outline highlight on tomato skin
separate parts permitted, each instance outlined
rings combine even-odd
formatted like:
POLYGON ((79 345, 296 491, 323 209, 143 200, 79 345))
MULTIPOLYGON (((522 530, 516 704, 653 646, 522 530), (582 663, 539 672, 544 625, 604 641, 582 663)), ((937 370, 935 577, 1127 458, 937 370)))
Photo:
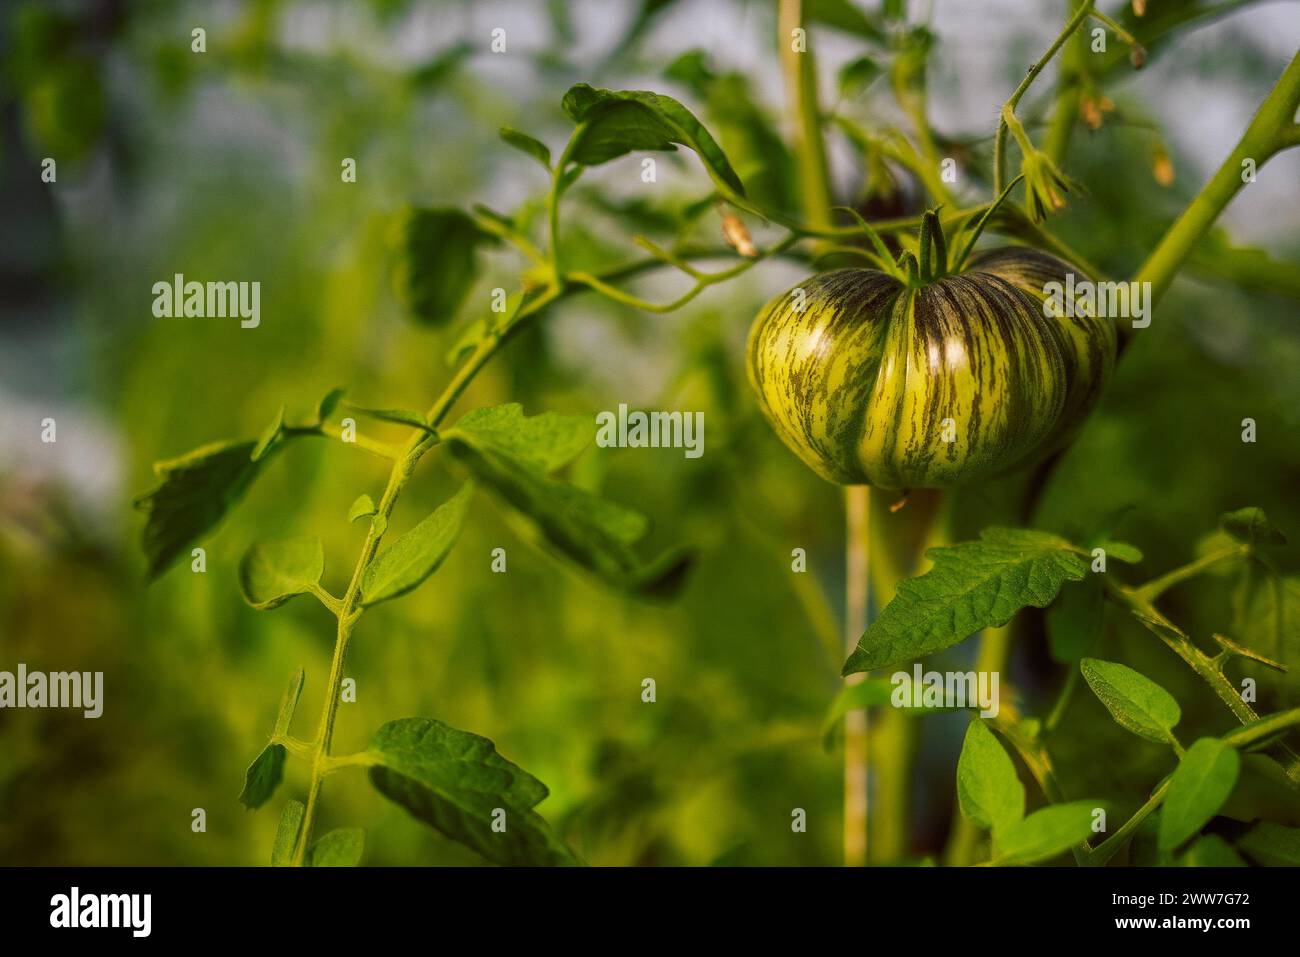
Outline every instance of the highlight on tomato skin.
POLYGON ((1113 321, 1072 309, 1050 316, 1043 287, 1079 270, 1045 252, 1008 246, 977 255, 963 272, 914 285, 875 269, 845 269, 813 276, 767 303, 750 330, 747 349, 748 377, 763 413, 783 442, 820 476, 838 484, 866 484, 888 489, 941 488, 985 478, 1039 459, 1057 448, 1084 419, 1104 389, 1114 364, 1118 341, 1113 321))

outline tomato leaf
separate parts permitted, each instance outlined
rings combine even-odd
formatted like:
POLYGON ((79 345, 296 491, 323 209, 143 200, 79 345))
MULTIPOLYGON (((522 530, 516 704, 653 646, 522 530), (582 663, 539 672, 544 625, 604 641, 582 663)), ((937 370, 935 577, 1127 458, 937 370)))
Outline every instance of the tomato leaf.
POLYGON ((1240 769, 1240 755, 1235 749, 1216 738, 1200 738, 1184 753, 1177 768, 1171 776, 1159 824, 1158 843, 1161 851, 1173 851, 1196 833, 1215 816, 1234 789, 1240 769))
POLYGON ((309 867, 353 867, 358 865, 364 851, 365 833, 361 828, 340 828, 328 832, 312 844, 306 854, 305 865, 309 867))
POLYGON ((292 676, 283 696, 274 731, 274 738, 282 738, 288 734, 291 722, 299 702, 305 681, 305 672, 300 667, 292 676))
POLYGON ((302 536, 293 538, 253 544, 245 553, 239 566, 239 583, 244 600, 253 607, 260 610, 273 609, 293 597, 309 592, 320 580, 324 567, 323 544, 314 536, 302 536))
POLYGON ((1069 584, 1063 587, 1058 597, 1046 610, 1045 621, 1050 653, 1058 663, 1073 665, 1091 650, 1101 633, 1104 611, 1104 590, 1099 576, 1093 573, 1077 584, 1069 584))
POLYGON ((457 422, 452 433, 511 456, 523 464, 548 474, 570 463, 592 442, 596 430, 594 420, 585 416, 560 415, 553 411, 526 417, 519 403, 508 404, 475 410, 468 413, 457 422))
POLYGON ((982 720, 974 719, 968 726, 957 768, 957 793, 960 810, 965 818, 980 827, 1000 834, 1023 818, 1025 805, 1025 789, 1008 754, 982 720))
POLYGON ((523 132, 503 125, 498 132, 504 142, 534 159, 549 171, 551 166, 551 153, 547 146, 535 138, 523 132))
POLYGON ((434 431, 428 424, 422 414, 413 410, 368 408, 346 403, 349 409, 363 416, 406 426, 430 433, 434 431))
POLYGON ((1190 867, 1243 867, 1248 866, 1238 853, 1221 837, 1215 834, 1211 834, 1202 837, 1190 845, 1187 851, 1177 860, 1177 866, 1190 867))
POLYGON ((297 800, 289 800, 283 809, 275 837, 272 852, 272 866, 291 866, 293 853, 305 812, 305 806, 297 800))
POLYGON ((148 516, 142 539, 142 546, 148 562, 148 575, 151 580, 160 576, 196 541, 208 534, 248 489, 278 444, 270 443, 256 460, 252 455, 261 443, 254 441, 210 443, 177 458, 156 463, 153 468, 162 481, 158 487, 136 498, 133 505, 148 516))
POLYGON ((349 509, 348 514, 348 518, 349 522, 354 522, 361 518, 373 515, 378 511, 371 497, 367 494, 362 494, 353 503, 349 509))
POLYGON ((1237 540, 1250 545, 1283 545, 1287 543, 1286 536, 1268 520, 1263 510, 1257 507, 1246 507, 1221 515, 1220 522, 1222 529, 1237 540))
POLYGON ((401 227, 401 252, 397 259, 393 280, 399 294, 416 320, 429 325, 445 325, 455 316, 463 304, 479 272, 479 252, 485 246, 497 244, 497 239, 480 228, 468 214, 453 208, 410 208, 401 227))
POLYGON ((244 786, 239 797, 240 802, 249 810, 254 810, 266 803, 274 793, 283 777, 283 769, 286 758, 286 748, 280 743, 272 743, 267 745, 248 767, 244 786))
POLYGON ((533 808, 547 796, 548 790, 538 779, 501 756, 489 739, 425 718, 406 718, 383 724, 372 740, 368 751, 377 763, 370 770, 371 781, 379 791, 421 821, 494 862, 507 865, 548 865, 580 863, 533 808))
POLYGON ((438 569, 452 549, 459 535, 474 488, 472 482, 466 482, 455 495, 418 524, 399 537, 368 566, 364 574, 361 591, 363 605, 368 606, 397 597, 414 589, 438 569))
POLYGON ((1261 821, 1237 842, 1237 848, 1245 853, 1257 863, 1264 866, 1300 866, 1300 828, 1284 826, 1267 821, 1261 821))
POLYGON ((1092 814, 1096 802, 1078 801, 1045 807, 1016 822, 1001 832, 994 832, 994 852, 996 862, 1008 864, 1030 864, 1050 859, 1087 840, 1092 833, 1092 814))
POLYGON ((1089 686, 1120 725, 1133 733, 1158 743, 1169 743, 1173 736, 1172 731, 1181 719, 1181 710, 1176 700, 1159 685, 1127 666, 1097 659, 1085 658, 1080 661, 1080 669, 1089 686))
POLYGON ((983 628, 1005 624, 1024 606, 1044 607, 1054 600, 1065 581, 1080 581, 1088 572, 1088 565, 1072 544, 1051 534, 1021 529, 991 528, 982 533, 980 540, 928 551, 933 567, 928 573, 901 583, 894 598, 868 628, 842 670, 844 675, 896 665, 953 646, 983 628))
POLYGON ((699 157, 710 177, 727 194, 744 199, 745 189, 724 153, 712 136, 688 109, 671 97, 646 91, 614 91, 599 89, 581 83, 569 88, 563 99, 563 109, 574 121, 584 125, 571 147, 570 159, 584 166, 600 165, 634 150, 673 151, 678 144, 692 149, 699 157))
POLYGON ((650 562, 642 561, 633 547, 649 531, 649 520, 640 513, 566 483, 549 479, 546 472, 573 459, 587 443, 594 426, 581 419, 547 414, 525 419, 518 406, 510 405, 470 413, 443 436, 451 452, 480 483, 524 520, 523 534, 533 542, 588 571, 607 584, 650 598, 669 598, 681 587, 692 557, 684 551, 671 551, 650 562))

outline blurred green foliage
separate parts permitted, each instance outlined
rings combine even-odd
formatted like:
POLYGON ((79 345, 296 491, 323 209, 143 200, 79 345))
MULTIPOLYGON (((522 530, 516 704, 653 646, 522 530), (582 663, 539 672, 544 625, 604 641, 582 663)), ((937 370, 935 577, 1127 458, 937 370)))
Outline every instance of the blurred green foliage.
MULTIPOLYGON (((573 81, 674 92, 705 121, 756 198, 783 210, 793 203, 777 103, 765 100, 776 62, 717 65, 674 32, 671 55, 645 41, 672 3, 630 4, 605 48, 577 54, 564 3, 529 11, 511 39, 523 53, 505 66, 492 59, 468 2, 433 11, 436 51, 394 55, 417 7, 399 0, 333 7, 264 0, 217 9, 169 3, 12 3, 2 12, 5 200, 38 188, 41 157, 59 157, 58 204, 28 212, 30 230, 58 236, 54 264, 24 272, 7 230, 5 277, 32 276, 61 318, 40 330, 24 310, 5 310, 0 343, 11 356, 37 333, 58 343, 68 365, 62 383, 0 383, 59 409, 95 409, 99 419, 60 417, 60 442, 71 441, 73 422, 101 422, 117 453, 86 465, 118 476, 122 493, 105 507, 85 498, 76 481, 0 464, 0 666, 105 671, 105 716, 92 722, 57 711, 0 711, 0 864, 266 863, 277 816, 236 802, 245 768, 269 734, 287 676, 304 667, 303 726, 319 713, 334 631, 328 612, 306 598, 264 615, 239 600, 237 563, 250 541, 312 532, 325 542, 325 586, 340 594, 365 533, 346 518, 355 497, 382 492, 383 463, 329 441, 290 444, 208 541, 206 575, 179 565, 148 588, 129 494, 152 487, 150 465, 215 439, 254 439, 281 404, 302 420, 333 385, 368 407, 423 409, 451 375, 443 357, 497 286, 515 289, 521 262, 508 249, 482 249, 485 265, 450 328, 411 323, 393 287, 406 204, 468 208, 477 201, 535 224, 543 174, 496 137, 499 126, 519 127, 555 148, 567 128, 559 98, 573 81), (154 320, 149 287, 172 276, 262 281, 262 326, 250 332, 227 320, 154 320), (208 29, 207 54, 189 53, 193 25, 208 29), (342 158, 357 160, 357 183, 340 182, 342 158), (191 832, 191 809, 206 808, 207 833, 191 832)), ((767 430, 747 392, 741 350, 750 318, 798 269, 775 261, 706 294, 678 315, 646 316, 586 294, 553 307, 474 382, 462 409, 508 402, 586 415, 618 405, 704 411, 709 444, 699 461, 666 451, 588 449, 574 480, 656 518, 647 554, 690 542, 700 555, 683 597, 660 607, 612 593, 523 546, 501 514, 477 499, 455 552, 411 598, 378 606, 363 620, 346 664, 359 698, 341 708, 336 751, 360 750, 385 720, 423 714, 485 735, 552 789, 539 810, 591 864, 827 864, 839 861, 840 757, 821 745, 821 719, 839 684, 843 561, 841 494, 805 470, 767 430), (491 574, 490 551, 508 549, 509 575, 491 574), (791 549, 807 549, 809 575, 790 573, 791 549), (790 832, 794 807, 808 810, 808 834, 790 832), (643 678, 656 679, 657 703, 640 701, 643 678)), ((1117 534, 1143 548, 1137 581, 1190 559, 1226 509, 1258 504, 1295 540, 1300 537, 1300 379, 1294 300, 1221 277, 1180 282, 1130 348, 1100 409, 1044 482, 1024 475, 958 491, 950 504, 954 539, 1018 520, 1029 487, 1036 526, 1080 534, 1129 505, 1117 534), (1240 420, 1256 419, 1260 441, 1240 443, 1240 420)), ((1151 188, 1149 134, 1116 125, 1076 133, 1066 170, 1090 189, 1059 221, 1059 233, 1115 276, 1131 272, 1198 184, 1181 177, 1165 192, 1151 188)), ((588 270, 628 260, 634 233, 720 246, 708 179, 691 158, 661 160, 661 191, 638 191, 638 159, 626 157, 584 177, 567 217, 565 261, 588 270)), ((1066 794, 1100 794, 1126 814, 1172 766, 1166 754, 1115 726, 1096 699, 1076 694, 1052 750, 1066 794)), ((360 773, 330 777, 319 827, 365 826, 367 864, 477 863, 376 794, 360 773)), ((955 809, 954 769, 966 718, 927 716, 915 763, 908 845, 915 858, 939 853, 955 809)), ((1098 657, 1123 661, 1160 681, 1182 704, 1188 734, 1224 731, 1231 718, 1171 653, 1133 623, 1110 614, 1098 657)), ((1220 630, 1246 640, 1262 614, 1240 569, 1171 593, 1164 607, 1197 640, 1220 630)), ((1026 711, 1043 715, 1060 685, 1036 613, 1023 616, 1011 671, 1026 711)), ((425 463, 400 503, 392 527, 408 528, 453 494, 463 474, 442 459, 425 463)), ((1244 45, 1211 64, 1217 78, 1259 92, 1255 53, 1244 45)), ((1264 683, 1261 711, 1300 700, 1295 677, 1264 683)), ((865 36, 877 27, 828 2, 822 16, 865 36)), ((279 801, 303 790, 303 766, 290 759, 279 801)), ((741 10, 771 35, 772 12, 751 3, 741 10)), ((1275 656, 1300 663, 1293 624, 1275 656)), ((655 276, 643 286, 666 299, 681 283, 655 276)), ((935 659, 968 663, 973 641, 935 659)), ((400 426, 365 423, 377 435, 400 438, 400 426)), ((1294 548, 1279 555, 1290 575, 1300 572, 1294 548)), ((1276 258, 1300 254, 1300 234, 1276 258)))

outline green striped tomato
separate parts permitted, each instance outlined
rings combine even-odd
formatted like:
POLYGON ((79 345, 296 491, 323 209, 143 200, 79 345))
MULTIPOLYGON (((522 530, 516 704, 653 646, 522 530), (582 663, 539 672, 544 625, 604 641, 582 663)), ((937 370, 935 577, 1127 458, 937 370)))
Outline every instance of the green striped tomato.
POLYGON ((1060 447, 1091 409, 1110 375, 1116 355, 1116 329, 1110 318, 1046 316, 1044 286, 1078 270, 1041 251, 1011 246, 978 255, 962 272, 911 286, 875 269, 845 269, 816 275, 772 300, 755 320, 748 341, 748 373, 764 414, 784 442, 819 475, 838 484, 868 484, 889 489, 938 488, 987 477, 1035 460, 1060 447))

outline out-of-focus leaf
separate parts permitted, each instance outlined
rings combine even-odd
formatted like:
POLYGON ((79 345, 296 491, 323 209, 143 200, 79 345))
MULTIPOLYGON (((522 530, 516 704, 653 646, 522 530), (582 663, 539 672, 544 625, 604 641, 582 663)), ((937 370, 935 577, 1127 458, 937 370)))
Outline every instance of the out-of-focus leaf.
POLYGON ((550 170, 551 158, 551 152, 547 146, 535 138, 521 131, 508 127, 502 127, 499 132, 501 139, 508 144, 536 160, 545 169, 550 170))
POLYGON ((994 831, 994 854, 996 862, 1008 864, 1030 864, 1048 860, 1087 840, 1092 834, 1092 816, 1096 803, 1088 800, 1045 807, 1021 819, 1000 832, 994 831))
POLYGON ((478 274, 480 248, 498 243, 497 238, 481 229, 469 215, 456 208, 410 208, 402 225, 401 250, 397 258, 394 280, 399 294, 416 319, 426 324, 443 325, 451 321, 462 306, 478 274))
POLYGON ((316 424, 323 424, 333 413, 346 391, 344 387, 336 387, 324 396, 318 404, 316 418, 316 424))
POLYGON ((1162 850, 1173 851, 1196 833, 1217 814, 1235 786, 1240 768, 1240 755, 1235 749, 1216 738, 1201 738, 1188 748, 1170 779, 1168 791, 1165 796, 1158 834, 1159 845, 1162 850))
POLYGON ((887 667, 950 647, 982 629, 1003 625, 1024 606, 1044 607, 1054 600, 1065 581, 1079 581, 1086 575, 1089 567, 1076 548, 1064 540, 1046 533, 1021 529, 991 528, 982 533, 980 540, 928 551, 933 567, 928 573, 901 583, 894 598, 862 636, 843 669, 844 675, 887 667))
POLYGON ((1220 520, 1222 529, 1242 543, 1253 545, 1285 545, 1287 540, 1284 534, 1269 521, 1263 510, 1257 507, 1247 507, 1223 514, 1220 520))
POLYGON ((455 496, 440 506, 425 519, 398 538, 367 567, 362 582, 362 604, 368 606, 397 597, 414 589, 435 571, 449 554, 459 535, 473 490, 473 483, 465 483, 455 496))
POLYGON ((1051 656, 1059 663, 1074 665, 1092 649, 1101 633, 1104 610, 1104 591, 1099 576, 1093 573, 1077 584, 1067 584, 1046 611, 1045 622, 1051 656))
POLYGON ((1172 739, 1173 729, 1181 719, 1181 710, 1177 702, 1165 689, 1136 671, 1121 664, 1086 657, 1080 663, 1081 672, 1090 687, 1120 725, 1140 736, 1159 743, 1169 743, 1172 739))
POLYGON ((548 795, 547 789, 538 779, 498 754, 492 741, 427 718, 407 718, 386 723, 375 733, 368 750, 377 763, 370 770, 371 781, 378 790, 421 821, 494 862, 507 865, 569 865, 580 863, 533 808, 548 795), (494 830, 493 822, 504 813, 505 830, 494 830))
POLYGON ((306 853, 305 865, 309 867, 353 867, 359 864, 364 850, 365 832, 360 828, 339 828, 329 832, 313 843, 306 853))
POLYGON ((546 467, 572 458, 581 449, 576 428, 566 417, 522 419, 517 406, 492 409, 463 428, 464 419, 443 436, 450 451, 480 483, 524 518, 536 542, 592 573, 606 583, 649 598, 669 598, 682 586, 691 556, 673 551, 650 563, 642 562, 632 547, 648 532, 649 520, 640 513, 546 476, 546 467), (499 427, 504 421, 519 423, 507 431, 499 427), (538 419, 545 420, 534 427, 527 424, 538 419))
POLYGON ((284 407, 281 406, 275 418, 262 432, 255 447, 250 455, 252 461, 257 462, 264 458, 284 437, 284 407))
POLYGON ((1125 542, 1112 540, 1105 540, 1098 545, 1105 551, 1108 557, 1112 557, 1129 564, 1137 564, 1143 560, 1143 554, 1137 547, 1125 542))
POLYGON ((1266 821, 1262 821, 1237 842, 1237 847, 1257 863, 1266 866, 1300 866, 1300 828, 1283 826, 1266 821))
POLYGON ((957 796, 962 815, 977 826, 994 832, 995 836, 1004 832, 1023 818, 1025 805, 1025 791, 1010 757, 983 721, 975 718, 968 726, 957 768, 957 796))
POLYGON ((845 97, 855 97, 865 90, 883 71, 874 58, 863 56, 849 61, 839 70, 837 82, 840 94, 845 97))
MULTIPOLYGON (((883 42, 885 38, 883 30, 874 15, 869 15, 851 0, 805 0, 803 7, 803 15, 805 22, 816 23, 878 43, 883 42)), ((788 38, 783 38, 783 42, 788 42, 788 38)))
POLYGON ((241 498, 269 458, 267 453, 254 462, 252 455, 258 442, 214 442, 177 458, 156 463, 153 470, 163 480, 157 488, 137 498, 134 505, 148 515, 142 542, 151 579, 156 578, 196 541, 212 530, 232 505, 241 498))
POLYGON ((1192 867, 1243 867, 1248 866, 1238 853, 1220 836, 1213 834, 1203 836, 1189 846, 1188 850, 1178 859, 1177 866, 1192 867))
POLYGON ((253 544, 245 553, 239 566, 239 581, 242 594, 249 605, 260 610, 276 608, 291 598, 309 592, 319 581, 324 569, 324 555, 322 542, 316 536, 302 536, 281 540, 253 544))

